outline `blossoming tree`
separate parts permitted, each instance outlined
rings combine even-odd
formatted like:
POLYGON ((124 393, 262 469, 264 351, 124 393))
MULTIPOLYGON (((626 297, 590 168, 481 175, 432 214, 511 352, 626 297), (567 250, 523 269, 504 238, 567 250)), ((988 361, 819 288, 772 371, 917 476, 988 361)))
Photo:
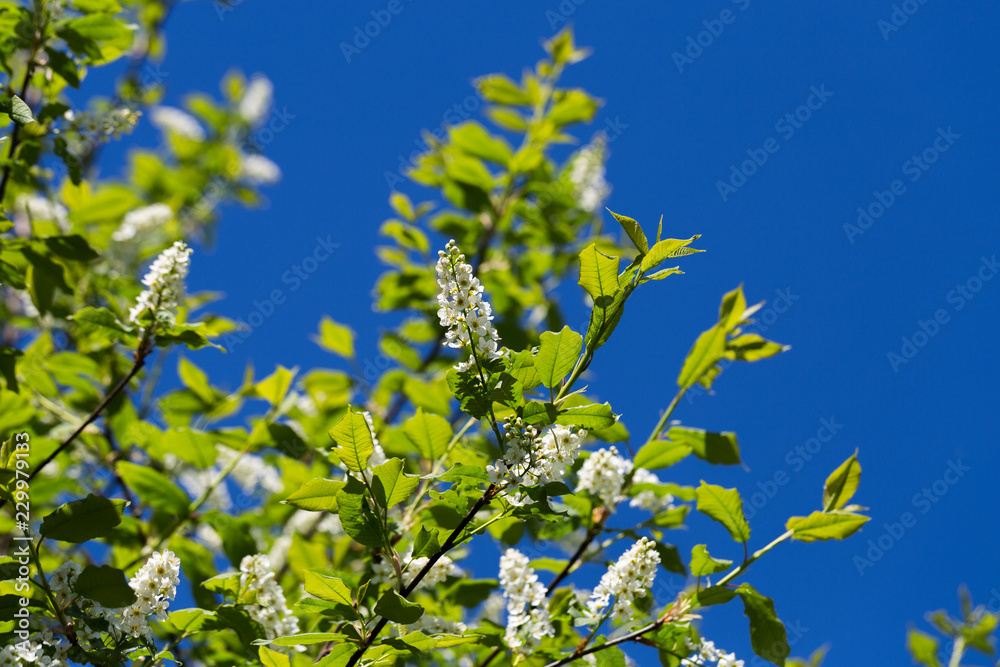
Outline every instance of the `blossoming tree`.
MULTIPOLYGON (((677 392, 648 437, 637 438, 582 378, 619 326, 629 326, 628 301, 636 289, 661 290, 684 279, 674 261, 694 261, 696 236, 672 239, 662 229, 610 211, 616 229, 603 229, 606 141, 600 133, 562 164, 552 156, 600 106, 585 90, 559 87, 563 70, 587 56, 566 30, 546 44, 546 56, 517 81, 499 73, 477 80, 490 123, 464 122, 435 139, 408 176, 436 194, 424 204, 394 192, 380 257, 389 266, 376 285, 376 307, 407 315, 379 340, 387 369, 369 382, 334 369, 247 374, 237 390, 223 391, 187 356, 170 353, 238 341, 235 323, 203 311, 213 295, 184 293, 184 279, 201 243, 214 239, 215 211, 222 200, 252 205, 281 174, 248 137, 269 111, 272 85, 262 77, 227 76, 222 101, 191 95, 186 110, 156 106, 163 90, 149 65, 161 53, 166 6, 154 0, 39 1, 0 6, 0 61, 9 78, 0 201, 9 217, 0 221, 0 378, 0 541, 10 555, 0 560, 0 665, 170 663, 271 666, 432 664, 621 665, 634 646, 655 647, 664 665, 742 665, 745 661, 707 641, 698 610, 712 605, 743 604, 755 653, 779 666, 793 663, 775 604, 748 581, 751 565, 785 540, 846 539, 868 520, 852 500, 862 469, 853 455, 829 475, 817 508, 808 503, 773 540, 752 539, 738 490, 671 477, 670 467, 691 455, 710 465, 740 464, 738 438, 674 422, 681 398, 696 386, 708 390, 731 363, 763 361, 787 348, 744 330, 756 310, 739 287, 723 295, 718 318, 678 360, 677 392), (162 131, 163 147, 130 153, 126 179, 97 178, 101 147, 147 119, 162 131), (87 71, 128 57, 115 98, 75 110, 66 89, 83 87, 87 71), (736 545, 698 545, 682 555, 669 538, 693 509, 720 523, 736 545), (591 312, 587 330, 576 332, 562 322, 556 287, 575 278, 591 312), (183 388, 163 393, 157 384, 165 363, 175 363, 183 388), (656 583, 665 571, 689 577, 687 588, 667 595, 656 583), (492 543, 502 550, 498 571, 482 565, 492 543), (627 530, 609 526, 615 514, 640 518, 627 530), (553 545, 560 557, 530 557, 540 544, 553 545), (250 399, 268 403, 262 415, 246 406, 250 399)), ((356 364, 352 329, 326 317, 316 340, 350 367, 356 364)))

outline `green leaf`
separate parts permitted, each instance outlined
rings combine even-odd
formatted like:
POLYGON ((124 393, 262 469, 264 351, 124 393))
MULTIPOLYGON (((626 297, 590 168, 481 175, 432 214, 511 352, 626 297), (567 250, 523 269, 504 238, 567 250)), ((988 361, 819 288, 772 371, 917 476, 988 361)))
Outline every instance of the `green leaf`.
POLYGON ((6 106, 4 110, 18 125, 25 125, 35 121, 30 108, 18 95, 13 95, 6 106))
POLYGON ((116 317, 111 311, 105 308, 101 308, 85 307, 70 317, 80 327, 81 331, 87 333, 102 332, 100 333, 114 332, 117 334, 126 333, 128 330, 116 317))
POLYGON ((806 517, 791 517, 786 524, 786 529, 794 531, 792 538, 805 542, 822 541, 833 539, 841 540, 851 536, 865 524, 871 518, 858 514, 840 511, 824 512, 816 511, 806 517))
POLYGON ((403 426, 403 432, 418 450, 422 458, 433 462, 444 456, 448 444, 451 440, 453 433, 449 422, 441 416, 425 413, 422 408, 418 408, 416 412, 403 426))
POLYGON ((730 560, 720 559, 716 559, 710 556, 706 545, 697 545, 692 548, 692 554, 690 564, 690 569, 691 575, 697 577, 710 575, 727 570, 734 562, 730 560))
POLYGON ((612 647, 609 649, 602 650, 593 655, 596 657, 596 667, 626 667, 626 663, 625 654, 617 647, 612 647))
POLYGON ((421 530, 414 539, 412 557, 417 558, 426 556, 428 557, 439 551, 440 547, 438 537, 436 532, 427 530, 426 526, 421 526, 421 530))
POLYGON ((304 633, 277 638, 269 642, 277 646, 297 646, 310 645, 340 640, 344 638, 343 634, 325 632, 327 633, 304 633))
POLYGON ((281 404, 288 392, 290 388, 295 375, 295 371, 283 367, 279 365, 273 374, 255 384, 250 391, 250 395, 267 400, 273 406, 277 406, 281 404))
POLYGON ((912 628, 908 630, 907 639, 907 647, 914 661, 915 662, 926 667, 940 667, 940 663, 937 657, 940 643, 938 639, 930 635, 912 628))
POLYGON ((125 500, 111 500, 91 494, 84 499, 67 502, 45 517, 40 528, 40 534, 44 537, 72 543, 82 543, 95 538, 106 537, 121 522, 124 509, 128 504, 125 500))
POLYGON ((41 239, 50 252, 60 257, 75 261, 88 262, 99 257, 99 255, 81 235, 65 235, 61 236, 51 236, 41 239))
POLYGON ((682 460, 691 453, 691 448, 685 444, 668 440, 655 440, 641 447, 636 454, 634 462, 635 467, 653 470, 669 467, 682 460))
POLYGON ((337 512, 338 508, 337 501, 337 494, 345 485, 344 481, 329 480, 324 478, 317 478, 305 482, 299 488, 286 498, 284 502, 304 510, 313 511, 324 511, 337 512))
POLYGON ((16 266, 0 259, 0 285, 7 285, 19 289, 24 289, 26 286, 25 277, 16 266))
POLYGON ((712 464, 729 465, 739 464, 741 460, 736 434, 731 432, 714 433, 700 429, 676 426, 668 431, 667 438, 675 442, 682 443, 690 448, 696 456, 712 464))
POLYGON ((389 509, 409 498, 413 491, 419 483, 420 478, 416 476, 409 476, 402 472, 403 464, 402 459, 392 458, 373 469, 374 475, 372 483, 372 493, 376 502, 381 508, 389 509))
POLYGON ((555 423, 560 425, 573 426, 590 430, 603 429, 612 426, 617 420, 618 416, 613 413, 608 403, 593 404, 569 408, 565 410, 561 410, 556 417, 555 423))
POLYGON ((329 430, 329 435, 337 445, 336 452, 340 459, 348 469, 357 472, 364 470, 374 449, 372 433, 366 419, 362 413, 354 411, 350 405, 348 411, 336 426, 329 430))
POLYGON ((596 305, 602 297, 610 297, 605 300, 609 303, 619 290, 618 273, 619 261, 618 257, 609 256, 597 250, 596 245, 592 242, 579 255, 581 264, 578 284, 586 290, 594 300, 596 305))
POLYGON ((259 646, 259 657, 261 664, 265 667, 291 667, 290 658, 283 653, 271 649, 266 646, 259 646))
POLYGON ((705 251, 695 249, 687 248, 688 245, 698 239, 702 235, 696 235, 688 239, 665 239, 656 243, 641 260, 640 271, 644 273, 655 268, 666 259, 678 257, 705 251))
POLYGON ((688 389, 701 380, 703 376, 723 358, 725 352, 727 331, 720 325, 716 325, 700 334, 688 353, 677 381, 681 388, 688 389))
POLYGON ((726 346, 725 356, 736 361, 751 362, 772 357, 791 348, 789 347, 766 339, 756 334, 744 334, 731 339, 726 346))
POLYGON ((383 543, 382 524, 371 508, 367 498, 364 494, 365 489, 363 484, 352 476, 345 486, 337 495, 338 513, 345 531, 349 535, 358 543, 370 547, 380 547, 383 543))
POLYGON ((407 601, 391 588, 379 598, 374 607, 374 612, 390 621, 406 625, 414 623, 423 615, 424 610, 421 605, 407 601))
POLYGON ((776 616, 772 599, 761 595, 748 584, 744 583, 737 588, 737 592, 741 598, 744 604, 745 615, 749 618, 751 643, 754 651, 757 655, 781 667, 783 666, 790 652, 785 628, 782 622, 776 616))
POLYGON ((305 571, 304 578, 304 585, 306 592, 320 599, 342 604, 353 607, 352 589, 340 578, 323 575, 312 571, 305 571))
POLYGON ((558 334, 551 332, 541 333, 539 350, 535 358, 535 368, 543 385, 548 388, 558 387, 561 383, 563 378, 573 369, 579 357, 583 344, 583 340, 581 335, 571 330, 567 325, 558 334))
POLYGON ((507 166, 512 156, 511 149, 502 139, 490 136, 478 123, 470 121, 450 128, 449 132, 452 144, 460 149, 466 154, 502 165, 507 166))
POLYGON ((79 88, 80 84, 79 73, 75 62, 68 56, 61 51, 50 47, 46 47, 45 51, 48 57, 48 66, 74 88, 79 88))
POLYGON ((750 528, 744 516, 741 497, 736 489, 725 489, 719 486, 707 484, 703 479, 700 486, 696 490, 697 510, 707 515, 724 526, 735 541, 743 543, 748 541, 750 534, 750 528))
POLYGON ((541 384, 541 380, 535 366, 535 359, 530 350, 524 350, 513 355, 509 373, 522 385, 525 390, 533 389, 541 384))
POLYGON ((502 104, 517 105, 522 106, 531 104, 532 100, 522 89, 505 75, 501 74, 492 74, 479 78, 474 82, 485 99, 502 104))
POLYGON ((179 516, 186 516, 189 509, 189 499, 187 494, 162 474, 151 468, 124 461, 119 461, 116 468, 125 484, 130 488, 146 503, 156 509, 170 515, 179 516))
POLYGON ((355 334, 349 327, 337 323, 328 317, 324 317, 320 325, 320 331, 318 336, 313 336, 313 340, 324 349, 347 359, 351 359, 355 356, 354 343, 355 334))
POLYGON ((552 95, 554 103, 547 117, 548 121, 557 125, 563 125, 580 122, 591 122, 599 106, 598 102, 583 91, 574 89, 575 90, 558 90, 552 95))
MULTIPOLYGON (((633 244, 641 255, 646 255, 649 251, 648 241, 640 225, 636 220, 626 216, 617 214, 609 209, 606 209, 620 224, 633 244)), ((661 258, 657 263, 663 259, 661 258)))
POLYGON ((111 608, 127 607, 136 601, 136 594, 128 584, 124 571, 105 565, 99 566, 91 565, 86 566, 79 576, 74 587, 75 592, 85 598, 97 602, 106 607, 111 608))
POLYGON ((725 586, 712 586, 698 591, 692 598, 692 607, 704 607, 727 603, 736 596, 736 591, 725 586))
POLYGON ((214 445, 214 440, 209 434, 186 427, 178 427, 166 431, 161 438, 160 445, 161 450, 172 453, 184 461, 203 469, 211 466, 215 463, 218 453, 214 445))
POLYGON ((861 467, 857 459, 857 448, 852 455, 829 475, 824 484, 823 501, 824 510, 828 511, 841 508, 849 502, 855 493, 859 485, 861 472, 861 467))
POLYGON ((473 482, 483 482, 488 481, 488 477, 484 469, 478 466, 466 464, 455 464, 452 468, 436 478, 443 482, 450 483, 462 480, 473 480, 473 482))

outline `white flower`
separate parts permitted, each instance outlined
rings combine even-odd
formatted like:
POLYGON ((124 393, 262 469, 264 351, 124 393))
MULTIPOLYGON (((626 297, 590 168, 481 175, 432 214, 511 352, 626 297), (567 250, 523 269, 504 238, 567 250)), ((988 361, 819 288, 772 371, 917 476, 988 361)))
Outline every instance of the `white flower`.
POLYGON ((576 198, 581 209, 590 213, 594 213, 608 196, 612 190, 605 180, 605 172, 606 143, 603 133, 599 132, 589 145, 580 150, 573 159, 570 167, 569 180, 573 184, 576 198))
POLYGON ((529 565, 529 558, 515 549, 511 548, 506 551, 500 560, 499 578, 507 604, 508 619, 504 640, 508 647, 518 652, 525 646, 538 645, 544 636, 554 636, 555 632, 548 611, 545 588, 538 580, 537 575, 529 565))
MULTIPOLYGON (((430 569, 417 586, 417 590, 425 588, 431 588, 445 581, 449 576, 460 577, 465 573, 453 563, 452 559, 447 556, 442 556, 430 569)), ((421 557, 410 560, 403 574, 403 580, 404 586, 409 586, 418 574, 429 562, 429 557, 421 557)))
POLYGON ((112 239, 119 242, 132 240, 137 234, 163 225, 173 217, 173 211, 168 205, 161 203, 157 203, 130 211, 125 215, 122 223, 112 235, 112 239))
POLYGON ((516 417, 509 417, 504 422, 505 440, 504 458, 486 467, 490 482, 504 487, 503 491, 511 503, 516 505, 531 504, 531 500, 516 493, 520 485, 533 486, 561 481, 568 467, 576 460, 582 440, 588 433, 584 430, 575 433, 567 426, 554 426, 540 438, 536 428, 516 417))
MULTIPOLYGON (((638 507, 650 511, 655 515, 668 510, 675 509, 674 496, 667 494, 659 497, 653 490, 644 490, 635 495, 629 503, 629 507, 638 507)), ((653 473, 643 468, 637 468, 632 479, 632 484, 660 484, 661 480, 653 473)))
POLYGON ((281 173, 280 169, 274 162, 263 156, 258 154, 245 154, 240 157, 239 170, 239 177, 243 180, 254 185, 271 185, 280 181, 281 177, 281 173))
POLYGON ((270 80, 261 75, 255 75, 246 88, 239 104, 239 114, 249 125, 254 125, 262 120, 271 107, 273 95, 273 85, 270 80))
POLYGON ((178 303, 184 292, 184 279, 188 273, 192 250, 182 241, 177 241, 158 256, 141 282, 148 287, 139 296, 136 305, 130 308, 129 320, 138 324, 141 315, 148 310, 152 310, 157 321, 172 323, 175 316, 178 303))
POLYGON ((625 478, 632 469, 632 462, 618 455, 618 451, 614 446, 609 449, 600 449, 589 457, 584 463, 579 472, 579 476, 576 492, 587 491, 599 497, 607 507, 614 508, 622 498, 622 488, 624 484, 625 478))
POLYGON ((466 631, 467 627, 464 623, 452 621, 443 618, 425 614, 419 618, 417 622, 406 626, 407 632, 418 631, 428 635, 438 634, 461 635, 466 631))
POLYGON ((229 476, 239 485, 244 496, 252 496, 261 488, 273 494, 283 492, 284 486, 280 471, 275 467, 266 463, 262 457, 248 454, 242 455, 227 447, 217 443, 216 447, 218 454, 217 462, 220 468, 225 468, 238 458, 229 476))
POLYGON ((151 122, 162 131, 169 131, 182 137, 196 141, 203 141, 206 135, 204 130, 198 121, 191 115, 177 108, 165 106, 154 107, 150 112, 151 122))
POLYGON ((728 653, 715 647, 714 642, 702 639, 700 643, 692 641, 686 637, 685 641, 689 649, 693 652, 688 658, 682 659, 681 664, 691 666, 700 666, 712 663, 717 663, 717 667, 744 667, 744 661, 735 659, 735 653, 728 653))
POLYGON ((21 194, 15 199, 14 206, 15 212, 33 221, 39 221, 56 222, 62 230, 69 230, 68 212, 65 207, 46 198, 32 194, 21 194))
POLYGON ((610 602, 611 596, 615 599, 612 615, 622 623, 632 618, 634 611, 631 605, 636 597, 644 597, 648 588, 653 584, 660 558, 653 542, 647 538, 643 537, 617 560, 602 577, 598 586, 593 592, 587 606, 593 616, 598 617, 603 614, 610 602))
MULTIPOLYGON (((438 314, 440 325, 447 328, 445 344, 452 348, 474 347, 480 358, 493 359, 500 357, 498 332, 492 325, 492 307, 482 297, 483 288, 479 280, 474 276, 472 267, 465 262, 465 256, 460 252, 452 239, 443 251, 439 251, 439 259, 436 265, 437 282, 440 290, 437 297, 439 307, 438 314)), ((460 364, 455 369, 464 370, 471 366, 460 364)))
POLYGON ((261 624, 267 639, 299 633, 298 619, 287 608, 285 595, 277 581, 267 556, 262 553, 242 558, 240 566, 240 590, 245 592, 257 604, 248 604, 245 608, 253 620, 261 624))

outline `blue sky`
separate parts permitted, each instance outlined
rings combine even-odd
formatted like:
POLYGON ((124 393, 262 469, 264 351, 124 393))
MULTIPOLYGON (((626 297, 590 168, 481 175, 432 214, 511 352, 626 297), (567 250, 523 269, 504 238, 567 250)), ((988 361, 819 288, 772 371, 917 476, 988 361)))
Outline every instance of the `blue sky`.
MULTIPOLYGON (((746 580, 773 599, 800 656, 829 641, 828 665, 907 664, 904 631, 928 609, 957 607, 956 588, 965 581, 976 599, 1000 607, 996 476, 1000 461, 995 435, 1000 351, 995 343, 1000 301, 997 155, 998 4, 938 2, 802 3, 749 0, 625 5, 597 0, 490 3, 400 1, 402 9, 349 63, 339 45, 390 3, 385 0, 287 5, 245 0, 223 12, 213 2, 181 3, 169 21, 170 51, 163 65, 171 103, 191 89, 213 90, 230 67, 268 74, 288 123, 265 148, 285 173, 263 211, 224 210, 215 249, 199 249, 193 261, 191 288, 224 290, 223 315, 246 318, 277 287, 289 298, 230 355, 200 351, 194 358, 216 380, 237 384, 248 360, 263 374, 279 364, 309 368, 337 363, 307 340, 324 314, 349 324, 359 333, 359 359, 374 358, 376 333, 391 322, 371 310, 371 288, 382 269, 373 255, 379 224, 390 215, 385 174, 414 149, 421 129, 440 126, 449 109, 470 99, 472 78, 492 72, 518 73, 541 56, 540 43, 569 21, 595 55, 569 70, 564 83, 582 86, 606 101, 595 123, 578 134, 616 127, 607 174, 615 189, 607 205, 652 226, 662 213, 666 232, 679 239, 700 232, 707 253, 685 260, 686 275, 638 291, 616 335, 595 360, 588 383, 623 416, 633 433, 647 433, 674 392, 676 373, 695 335, 713 323, 720 296, 742 282, 750 300, 767 299, 766 335, 793 347, 774 361, 731 368, 716 382, 716 394, 682 402, 676 416, 688 425, 738 432, 749 471, 685 463, 672 470, 675 481, 696 484, 700 477, 757 495, 751 549, 781 534, 786 517, 818 509, 825 476, 858 447, 864 471, 857 501, 871 507, 872 522, 844 543, 784 544, 754 566, 746 580), (281 276, 314 252, 319 237, 341 246, 294 292, 281 276)), ((752 663, 745 620, 737 604, 705 613, 706 635, 752 663)), ((691 517, 691 531, 676 536, 683 549, 707 540, 714 556, 739 558, 723 529, 703 517, 691 517)), ((571 325, 585 316, 576 291, 566 290, 571 325)), ((415 199, 431 194, 404 187, 415 199)))

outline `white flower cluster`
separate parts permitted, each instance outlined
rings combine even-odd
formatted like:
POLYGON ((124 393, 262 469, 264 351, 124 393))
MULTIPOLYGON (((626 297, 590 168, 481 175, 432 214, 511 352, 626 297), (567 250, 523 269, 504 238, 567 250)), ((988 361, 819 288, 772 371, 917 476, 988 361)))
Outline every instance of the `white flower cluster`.
POLYGON ((263 75, 255 75, 247 86, 239 103, 238 110, 241 117, 250 125, 255 125, 261 121, 270 109, 273 97, 273 83, 263 75))
POLYGON ((14 206, 15 213, 31 221, 45 221, 56 222, 62 230, 69 230, 68 212, 65 207, 46 198, 32 194, 21 194, 15 199, 14 206))
POLYGON ((143 232, 162 226, 173 217, 173 210, 167 204, 157 203, 139 208, 126 213, 120 226, 112 235, 113 240, 119 242, 125 242, 133 239, 143 232))
MULTIPOLYGON (((445 344, 453 348, 472 346, 484 358, 493 359, 501 356, 497 331, 492 325, 492 307, 482 296, 483 288, 478 278, 473 275, 473 269, 465 260, 465 255, 461 254, 453 239, 449 240, 444 251, 439 251, 439 259, 436 265, 437 282, 440 288, 437 298, 439 307, 438 314, 440 325, 447 328, 445 344)), ((455 366, 459 371, 470 368, 470 362, 455 366)))
POLYGON ((737 660, 734 653, 727 653, 720 649, 715 648, 714 642, 702 640, 700 643, 691 642, 690 638, 685 638, 685 642, 692 653, 688 658, 682 660, 681 665, 701 666, 711 663, 716 663, 717 667, 744 667, 744 660, 737 660))
POLYGON ((517 652, 523 647, 538 645, 545 636, 554 636, 555 632, 549 615, 545 588, 538 580, 537 575, 529 565, 529 559, 517 550, 510 547, 501 558, 499 577, 507 603, 507 625, 504 640, 508 647, 517 652))
POLYGON ((154 552, 144 565, 128 583, 137 596, 136 602, 122 610, 105 610, 105 619, 122 634, 137 638, 141 636, 151 637, 152 633, 145 618, 152 613, 160 621, 166 620, 169 603, 176 595, 176 587, 179 583, 180 561, 171 551, 167 550, 162 553, 154 552))
POLYGON ((165 106, 154 107, 150 112, 150 118, 153 125, 164 132, 170 132, 182 137, 199 142, 204 140, 206 136, 203 127, 193 116, 177 108, 165 106))
POLYGON ((49 584, 51 589, 56 600, 61 606, 66 606, 78 597, 73 590, 78 576, 83 571, 83 566, 74 561, 69 560, 64 562, 50 575, 49 584))
POLYGON ((610 194, 611 189, 605 179, 606 141, 602 133, 598 133, 589 145, 580 150, 573 159, 570 167, 569 178, 574 187, 576 197, 581 209, 593 214, 610 194))
POLYGON ((121 106, 103 110, 76 113, 71 110, 64 113, 63 118, 68 122, 67 129, 71 132, 65 136, 70 152, 80 157, 87 155, 99 144, 120 138, 122 134, 129 134, 137 124, 141 113, 127 106, 121 106))
POLYGON ((217 443, 217 468, 223 469, 236 462, 229 476, 240 488, 244 496, 254 497, 260 488, 272 494, 281 492, 285 489, 279 469, 267 463, 262 457, 249 454, 242 455, 228 447, 217 443))
POLYGON ((184 280, 188 273, 192 251, 183 241, 178 241, 164 251, 156 258, 142 282, 148 288, 139 295, 136 305, 131 308, 129 318, 133 322, 139 323, 139 316, 148 310, 152 310, 157 321, 172 323, 175 316, 178 303, 184 292, 184 280))
POLYGON ((253 185, 273 185, 281 180, 281 171, 277 164, 262 155, 250 153, 241 155, 239 165, 239 178, 253 185))
POLYGON ((487 467, 490 482, 504 487, 503 492, 516 504, 531 503, 516 492, 520 485, 533 486, 562 480, 568 467, 576 460, 582 441, 588 433, 584 430, 575 433, 567 426, 554 426, 541 438, 536 428, 516 417, 508 417, 504 424, 506 448, 504 458, 487 467))
POLYGON ((633 465, 631 461, 618 455, 617 449, 613 446, 608 449, 601 449, 591 455, 584 463, 579 472, 576 492, 587 491, 599 497, 607 507, 614 508, 622 498, 623 485, 626 477, 632 470, 633 465))
POLYGON ((240 564, 240 592, 250 597, 256 603, 247 605, 246 609, 252 619, 263 627, 267 639, 299 633, 298 619, 287 608, 285 596, 271 567, 268 557, 264 553, 244 557, 240 564))
POLYGON ((418 631, 428 635, 438 634, 461 635, 465 633, 467 626, 461 622, 452 621, 439 617, 425 614, 420 617, 416 623, 405 626, 408 632, 418 631))
MULTIPOLYGON (((676 508, 674 504, 674 496, 667 494, 659 497, 653 490, 643 490, 638 493, 630 500, 629 507, 636 507, 650 511, 655 515, 676 508)), ((660 484, 661 480, 653 473, 643 468, 637 468, 634 473, 632 480, 632 484, 660 484)))
MULTIPOLYGON (((67 667, 71 664, 68 658, 70 647, 69 642, 64 642, 62 635, 55 635, 50 627, 44 629, 34 634, 26 641, 10 644, 0 649, 0 667, 13 667, 23 665, 42 665, 46 667, 67 667)), ((79 632, 77 638, 82 638, 79 632)))
POLYGON ((653 542, 647 538, 643 537, 617 560, 602 577, 587 603, 590 614, 599 619, 609 604, 611 596, 615 598, 612 616, 620 622, 628 621, 634 614, 632 603, 636 597, 645 597, 647 589, 653 584, 660 558, 653 542))

